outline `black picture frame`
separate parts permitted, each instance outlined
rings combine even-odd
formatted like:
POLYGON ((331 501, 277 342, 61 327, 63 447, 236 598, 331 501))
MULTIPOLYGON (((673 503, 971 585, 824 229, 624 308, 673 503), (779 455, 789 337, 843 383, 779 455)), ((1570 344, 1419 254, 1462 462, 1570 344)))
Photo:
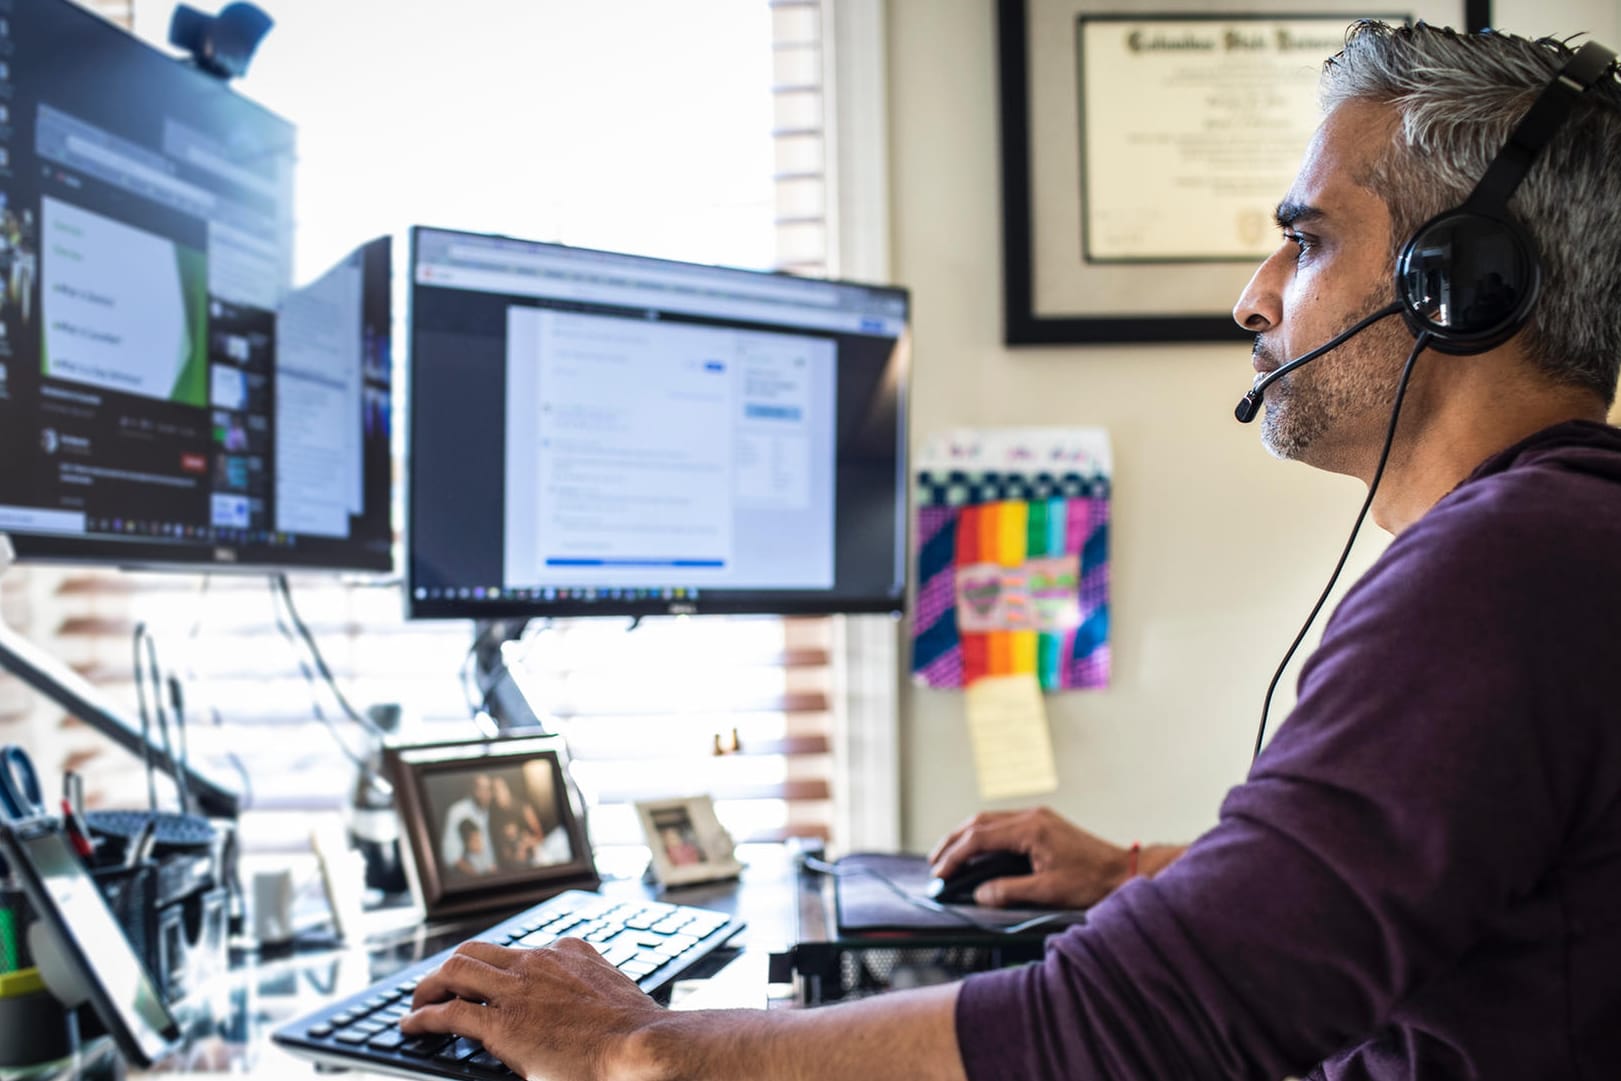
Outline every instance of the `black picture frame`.
MULTIPOLYGON (((1009 346, 1125 343, 1240 342, 1249 337, 1225 312, 1110 316, 1040 314, 1035 310, 1034 251, 1034 200, 1032 191, 1028 51, 1029 0, 996 0, 1003 231, 1004 341, 1009 346)), ((1490 26, 1490 0, 1464 0, 1463 11, 1467 31, 1479 31, 1490 26)))
POLYGON ((521 908, 567 889, 594 889, 599 885, 585 823, 584 805, 569 778, 566 744, 556 735, 539 735, 451 741, 386 747, 383 766, 393 785, 401 829, 401 848, 413 893, 429 919, 521 908), (545 780, 542 815, 560 840, 566 838, 567 858, 519 869, 501 867, 476 876, 460 872, 449 864, 441 844, 447 814, 445 781, 455 781, 479 774, 508 777, 520 804, 536 797, 516 774, 534 767, 545 780))

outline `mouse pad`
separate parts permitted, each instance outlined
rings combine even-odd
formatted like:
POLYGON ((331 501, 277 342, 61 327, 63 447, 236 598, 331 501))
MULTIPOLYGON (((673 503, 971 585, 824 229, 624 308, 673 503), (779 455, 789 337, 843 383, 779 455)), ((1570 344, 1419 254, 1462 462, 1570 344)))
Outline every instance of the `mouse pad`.
POLYGON ((1030 930, 1031 935, 1046 936, 1067 925, 1084 921, 1084 911, 1055 912, 1042 909, 999 909, 968 905, 933 907, 925 892, 932 877, 927 859, 922 855, 865 853, 853 853, 836 861, 840 872, 834 883, 837 927, 841 934, 901 932, 961 935, 1008 928, 1038 917, 1057 916, 1030 930))

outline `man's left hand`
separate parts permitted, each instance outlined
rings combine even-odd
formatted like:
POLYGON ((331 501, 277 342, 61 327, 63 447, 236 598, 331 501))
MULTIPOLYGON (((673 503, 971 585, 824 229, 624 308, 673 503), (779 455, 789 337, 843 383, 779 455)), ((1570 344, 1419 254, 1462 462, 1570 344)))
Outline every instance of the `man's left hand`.
POLYGON ((630 1036, 666 1013, 589 945, 577 939, 566 939, 543 949, 512 949, 477 941, 465 943, 435 972, 420 981, 413 998, 413 1011, 400 1024, 406 1034, 453 1034, 474 1039, 522 1077, 591 1081, 639 1074, 630 1049, 630 1036))

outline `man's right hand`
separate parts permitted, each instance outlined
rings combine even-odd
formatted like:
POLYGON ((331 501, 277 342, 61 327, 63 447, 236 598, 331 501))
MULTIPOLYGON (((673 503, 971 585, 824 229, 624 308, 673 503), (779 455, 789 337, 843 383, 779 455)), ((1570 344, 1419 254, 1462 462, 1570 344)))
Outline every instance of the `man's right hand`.
MULTIPOLYGON (((1132 860, 1130 850, 1109 843, 1073 825, 1046 807, 1031 810, 981 813, 963 823, 936 845, 930 857, 934 875, 947 879, 972 856, 989 851, 1010 850, 1028 854, 1034 872, 1028 876, 993 879, 976 889, 975 900, 977 904, 1000 907, 1023 905, 1070 908, 1085 908, 1106 896, 1130 877, 1132 860)), ((1164 855, 1153 868, 1140 864, 1138 870, 1147 874, 1169 862, 1181 850, 1156 848, 1156 855, 1164 855)))

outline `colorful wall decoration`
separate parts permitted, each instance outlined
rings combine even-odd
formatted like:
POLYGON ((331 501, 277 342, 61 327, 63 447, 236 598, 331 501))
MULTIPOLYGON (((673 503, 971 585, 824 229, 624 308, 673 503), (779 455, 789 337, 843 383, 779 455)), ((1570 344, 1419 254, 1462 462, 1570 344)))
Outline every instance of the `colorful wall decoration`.
POLYGON ((986 676, 1034 674, 1045 691, 1098 688, 1108 685, 1110 669, 1108 551, 1112 458, 1106 432, 1096 429, 1000 429, 954 432, 930 443, 919 457, 916 484, 917 595, 913 634, 913 674, 920 685, 961 689, 986 676))

